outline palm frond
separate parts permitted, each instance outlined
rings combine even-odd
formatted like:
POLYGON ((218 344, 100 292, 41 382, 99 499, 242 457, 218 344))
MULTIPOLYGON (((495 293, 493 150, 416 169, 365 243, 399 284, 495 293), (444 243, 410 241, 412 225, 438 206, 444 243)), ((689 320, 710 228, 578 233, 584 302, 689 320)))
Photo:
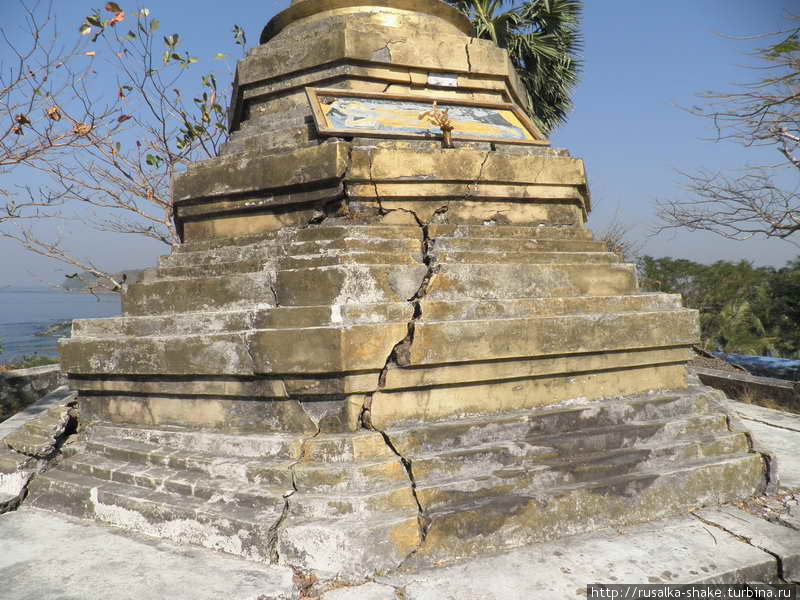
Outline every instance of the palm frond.
POLYGON ((500 47, 507 49, 528 95, 526 110, 545 133, 564 122, 572 106, 571 95, 577 83, 582 64, 579 57, 582 47, 582 36, 580 30, 582 7, 582 0, 528 0, 517 6, 507 0, 446 0, 470 18, 475 27, 477 37, 492 40, 500 47), (502 10, 509 4, 508 10, 502 10))

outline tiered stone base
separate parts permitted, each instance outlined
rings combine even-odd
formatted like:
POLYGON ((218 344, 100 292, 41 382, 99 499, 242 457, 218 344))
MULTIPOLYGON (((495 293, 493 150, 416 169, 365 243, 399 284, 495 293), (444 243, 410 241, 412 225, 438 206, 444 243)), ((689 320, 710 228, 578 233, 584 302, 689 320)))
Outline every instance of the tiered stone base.
POLYGON ((123 426, 101 421, 92 427, 82 445, 57 468, 33 480, 28 501, 37 506, 184 543, 196 544, 259 561, 275 561, 354 581, 407 564, 431 564, 606 527, 651 520, 701 506, 734 501, 760 493, 764 484, 762 457, 751 452, 746 434, 730 431, 727 418, 715 404, 717 392, 699 388, 590 402, 570 402, 554 407, 425 423, 378 432, 368 429, 339 434, 233 433, 184 427, 123 426))

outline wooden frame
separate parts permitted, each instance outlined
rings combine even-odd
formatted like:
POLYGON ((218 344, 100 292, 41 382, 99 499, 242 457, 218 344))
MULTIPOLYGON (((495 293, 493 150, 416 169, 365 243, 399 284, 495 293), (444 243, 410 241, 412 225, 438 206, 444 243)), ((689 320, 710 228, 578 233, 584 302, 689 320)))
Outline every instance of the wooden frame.
MULTIPOLYGON (((508 123, 508 130, 519 130, 525 139, 509 137, 473 134, 460 130, 456 119, 452 136, 454 140, 526 145, 549 145, 549 141, 523 111, 513 103, 493 103, 433 95, 397 94, 386 94, 343 89, 306 87, 306 92, 312 109, 315 122, 319 134, 328 136, 347 137, 361 136, 367 137, 418 139, 429 139, 437 140, 442 138, 441 131, 424 121, 419 121, 420 129, 428 130, 412 132, 388 127, 381 129, 336 126, 329 117, 323 106, 341 98, 395 101, 400 104, 401 112, 403 101, 410 106, 404 111, 406 120, 410 118, 408 113, 415 115, 430 109, 435 100, 440 108, 455 107, 472 107, 493 110, 508 123), (329 102, 323 102, 328 98, 334 98, 329 102)), ((479 128, 495 126, 500 131, 501 125, 461 120, 465 125, 479 128)))

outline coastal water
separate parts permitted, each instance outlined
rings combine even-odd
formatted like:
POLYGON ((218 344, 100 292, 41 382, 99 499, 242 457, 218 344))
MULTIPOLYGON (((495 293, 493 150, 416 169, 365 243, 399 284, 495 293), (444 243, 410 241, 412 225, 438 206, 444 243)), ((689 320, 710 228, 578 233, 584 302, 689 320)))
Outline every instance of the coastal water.
POLYGON ((0 345, 4 349, 0 354, 0 363, 9 362, 27 355, 57 356, 57 335, 39 336, 35 335, 58 323, 79 318, 106 317, 119 315, 121 310, 119 296, 115 294, 107 294, 96 297, 88 293, 69 292, 43 287, 18 288, 12 287, 0 288, 0 345))

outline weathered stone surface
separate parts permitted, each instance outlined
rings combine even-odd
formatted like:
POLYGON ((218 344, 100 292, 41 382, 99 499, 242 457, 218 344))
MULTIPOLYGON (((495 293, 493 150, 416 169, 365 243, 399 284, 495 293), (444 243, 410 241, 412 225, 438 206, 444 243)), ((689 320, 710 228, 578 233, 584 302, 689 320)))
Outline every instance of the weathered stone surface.
POLYGON ((396 588, 372 582, 353 588, 352 587, 335 589, 323 594, 322 600, 397 600, 396 588))
POLYGON ((690 517, 681 517, 617 531, 607 530, 592 535, 567 538, 561 542, 541 544, 457 565, 386 577, 378 579, 404 591, 405 598, 412 600, 438 600, 449 597, 467 600, 497 600, 533 598, 584 598, 588 583, 681 583, 685 584, 742 583, 754 581, 776 581, 777 567, 774 557, 723 532, 715 531, 713 537, 701 522, 690 517))
POLYGON ((176 600, 216 600, 223 597, 233 600, 255 600, 260 597, 275 600, 293 600, 296 596, 292 571, 285 567, 260 565, 241 561, 202 549, 134 538, 105 528, 31 509, 25 509, 0 517, 0 577, 3 582, 3 600, 28 600, 32 594, 41 600, 54 600, 58 598, 105 598, 109 600, 129 600, 149 598, 170 598, 176 600))
POLYGON ((373 425, 379 429, 420 421, 432 422, 441 419, 499 413, 507 411, 544 407, 571 399, 599 399, 640 392, 652 389, 668 389, 682 381, 686 371, 680 364, 662 367, 644 367, 627 369, 623 372, 596 372, 571 375, 567 378, 562 375, 466 385, 453 388, 436 387, 417 390, 376 392, 373 396, 370 412, 373 425))
POLYGON ((735 507, 725 507, 723 508, 702 510, 694 512, 696 516, 703 521, 733 535, 743 538, 751 545, 777 557, 780 562, 782 578, 788 581, 800 581, 800 536, 796 530, 776 524, 769 523, 735 507))
POLYGON ((178 205, 185 201, 236 195, 270 189, 312 184, 335 180, 343 175, 347 164, 348 144, 334 143, 297 151, 291 154, 276 154, 265 156, 236 155, 229 157, 223 157, 192 165, 186 173, 176 177, 173 190, 173 201, 178 205))
POLYGON ((323 138, 314 128, 303 86, 312 85, 467 100, 520 102, 519 82, 505 51, 464 35, 465 18, 438 0, 305 0, 275 18, 265 39, 240 65, 227 155, 191 167, 175 181, 173 202, 183 245, 124 291, 124 317, 75 323, 73 338, 62 343, 63 364, 80 396, 82 438, 60 465, 29 482, 29 503, 152 536, 210 548, 259 562, 276 562, 318 575, 326 583, 361 583, 405 565, 427 566, 606 527, 632 524, 744 498, 766 489, 765 459, 707 389, 687 383, 685 362, 698 333, 697 316, 672 295, 639 293, 634 265, 623 264, 583 226, 591 206, 583 162, 541 140, 522 148, 498 142, 460 142, 446 151, 436 139, 323 138), (448 75, 452 88, 432 76, 448 75))
POLYGON ((77 427, 76 395, 62 386, 50 393, 19 413, 0 424, 0 514, 16 509, 26 498, 29 484, 37 474, 44 472, 61 457, 62 447, 76 431, 77 427))

